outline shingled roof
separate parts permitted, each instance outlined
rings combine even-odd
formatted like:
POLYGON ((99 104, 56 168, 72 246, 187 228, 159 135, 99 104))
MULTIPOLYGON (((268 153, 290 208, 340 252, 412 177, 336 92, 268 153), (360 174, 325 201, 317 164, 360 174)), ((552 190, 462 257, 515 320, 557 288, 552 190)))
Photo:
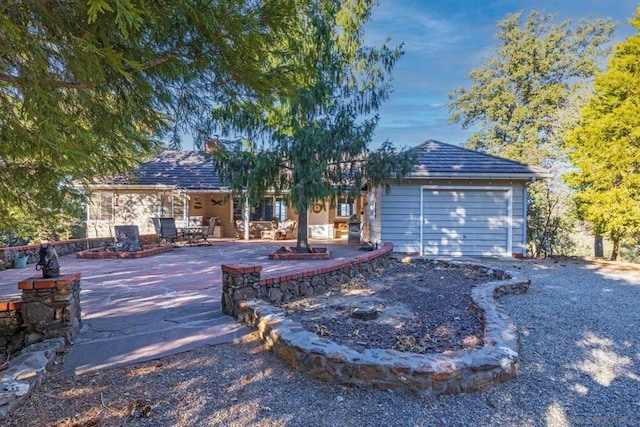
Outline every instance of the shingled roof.
POLYGON ((143 164, 134 172, 130 178, 120 178, 113 180, 111 184, 124 185, 161 185, 172 186, 188 190, 220 190, 224 185, 214 167, 211 155, 203 152, 193 151, 173 151, 169 150, 163 152, 154 159, 143 164))
POLYGON ((480 177, 505 178, 544 178, 549 176, 548 171, 541 168, 490 155, 467 149, 462 147, 433 140, 428 140, 413 149, 417 154, 417 164, 405 178, 433 178, 443 177, 464 178, 471 177, 476 178, 480 177))
MULTIPOLYGON (((486 154, 433 140, 429 140, 412 149, 417 153, 417 164, 405 178, 440 178, 444 177, 461 178, 520 178, 524 179, 549 177, 549 173, 545 169, 486 154)), ((120 177, 101 184, 111 185, 167 186, 198 191, 219 191, 225 187, 214 167, 210 154, 196 151, 168 151, 163 152, 154 159, 143 164, 128 178, 120 177)))

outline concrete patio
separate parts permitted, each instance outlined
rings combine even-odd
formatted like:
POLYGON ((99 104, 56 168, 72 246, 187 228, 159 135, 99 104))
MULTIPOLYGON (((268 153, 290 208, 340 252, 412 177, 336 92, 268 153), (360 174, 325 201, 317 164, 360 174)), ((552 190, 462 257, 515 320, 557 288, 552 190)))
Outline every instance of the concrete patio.
MULTIPOLYGON (((63 373, 70 375, 77 374, 155 359, 190 350, 202 346, 229 342, 246 333, 247 329, 221 313, 222 274, 220 264, 262 264, 264 274, 289 271, 310 264, 317 266, 328 261, 272 261, 267 258, 269 254, 284 242, 220 240, 209 246, 180 247, 170 252, 140 259, 79 259, 72 255, 60 257, 61 274, 80 272, 82 276, 81 288, 82 330, 64 360, 63 373)), ((32 277, 42 277, 31 263, 27 269, 11 269, 0 272, 0 296, 19 298, 18 281, 32 277)), ((331 252, 331 259, 350 259, 358 253, 359 246, 342 243, 311 241, 312 245, 327 247, 331 252)), ((296 244, 290 241, 283 244, 296 244)))

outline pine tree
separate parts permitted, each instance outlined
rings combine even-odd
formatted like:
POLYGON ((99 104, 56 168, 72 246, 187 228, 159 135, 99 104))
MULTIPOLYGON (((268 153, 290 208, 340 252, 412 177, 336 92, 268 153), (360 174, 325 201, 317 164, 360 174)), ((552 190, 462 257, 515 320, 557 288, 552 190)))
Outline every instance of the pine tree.
POLYGON ((559 175, 567 160, 563 147, 565 133, 575 122, 577 113, 583 102, 586 85, 599 69, 599 62, 607 52, 606 43, 610 41, 615 26, 608 20, 583 20, 574 26, 567 20, 558 25, 553 23, 554 16, 532 11, 525 20, 522 13, 509 15, 498 23, 498 31, 495 37, 498 41, 495 53, 480 68, 470 71, 470 88, 457 88, 450 93, 451 122, 460 123, 464 129, 478 128, 466 144, 470 148, 518 161, 548 167, 555 175, 551 181, 535 183, 529 187, 528 214, 528 243, 534 255, 550 254, 562 247, 559 243, 565 240, 562 234, 570 229, 569 203, 559 175))
POLYGON ((300 10, 300 26, 295 34, 297 53, 293 59, 300 71, 298 86, 294 93, 275 94, 271 100, 250 99, 220 108, 216 113, 225 134, 240 134, 246 137, 239 141, 221 146, 218 152, 218 166, 236 194, 245 194, 250 204, 257 202, 269 188, 288 197, 298 214, 297 249, 308 249, 307 212, 309 205, 324 201, 333 202, 339 196, 358 195, 365 180, 372 187, 383 185, 407 172, 412 158, 406 152, 396 153, 390 142, 373 152, 368 148, 378 119, 375 113, 390 91, 389 78, 392 69, 402 52, 400 48, 391 48, 385 45, 377 49, 363 45, 363 26, 369 18, 374 2, 367 0, 314 0, 300 10))
MULTIPOLYGON (((608 237, 613 243, 612 260, 617 258, 621 240, 640 233, 640 34, 635 34, 616 46, 614 54, 608 63, 606 72, 596 78, 594 94, 587 106, 582 109, 580 124, 566 137, 571 159, 577 170, 567 175, 566 180, 577 191, 575 199, 580 217, 590 223, 594 234, 608 237)), ((640 7, 631 22, 635 29, 640 31, 640 7)))
POLYGON ((53 215, 66 209, 76 194, 71 183, 88 184, 96 177, 125 173, 156 150, 163 141, 174 147, 180 146, 180 135, 189 130, 200 140, 200 135, 210 133, 213 104, 249 94, 254 98, 291 85, 285 40, 289 38, 288 28, 297 24, 297 7, 305 0, 273 0, 258 2, 231 0, 201 1, 197 0, 79 1, 23 0, 0 2, 0 184, 0 229, 15 227, 37 213, 53 215))

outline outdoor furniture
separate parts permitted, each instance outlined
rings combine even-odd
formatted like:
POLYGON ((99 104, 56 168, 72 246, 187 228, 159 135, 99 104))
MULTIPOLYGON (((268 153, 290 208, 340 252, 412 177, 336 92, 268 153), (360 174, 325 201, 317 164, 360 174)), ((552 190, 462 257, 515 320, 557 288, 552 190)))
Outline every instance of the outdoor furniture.
MULTIPOLYGON (((270 223, 261 223, 249 222, 249 238, 261 238, 261 234, 263 230, 267 229, 270 225, 270 223)), ((236 220, 235 224, 236 232, 236 237, 240 239, 244 239, 244 221, 240 220, 236 220)))
POLYGON ((293 238, 293 236, 296 226, 296 221, 290 220, 286 220, 280 223, 272 222, 274 227, 270 229, 266 229, 261 232, 261 238, 264 239, 278 240, 289 239, 293 238))
POLYGON ((203 216, 190 216, 188 220, 188 227, 202 227, 203 225, 203 216))
POLYGON ((169 242, 175 246, 175 241, 179 238, 175 223, 175 219, 172 217, 166 217, 160 218, 154 217, 152 219, 156 233, 158 244, 167 244, 169 242))
POLYGON ((279 224, 278 228, 275 234, 275 239, 292 239, 295 233, 297 222, 293 220, 286 220, 279 224))

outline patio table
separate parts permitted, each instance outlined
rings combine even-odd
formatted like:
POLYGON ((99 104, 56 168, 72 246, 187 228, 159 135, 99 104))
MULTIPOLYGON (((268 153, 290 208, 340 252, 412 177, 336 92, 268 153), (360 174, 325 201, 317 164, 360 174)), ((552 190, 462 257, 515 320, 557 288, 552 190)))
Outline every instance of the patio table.
POLYGON ((182 235, 186 238, 189 245, 190 247, 192 244, 192 239, 193 237, 198 235, 202 235, 204 230, 204 227, 200 226, 192 226, 190 227, 184 227, 180 228, 182 235))

